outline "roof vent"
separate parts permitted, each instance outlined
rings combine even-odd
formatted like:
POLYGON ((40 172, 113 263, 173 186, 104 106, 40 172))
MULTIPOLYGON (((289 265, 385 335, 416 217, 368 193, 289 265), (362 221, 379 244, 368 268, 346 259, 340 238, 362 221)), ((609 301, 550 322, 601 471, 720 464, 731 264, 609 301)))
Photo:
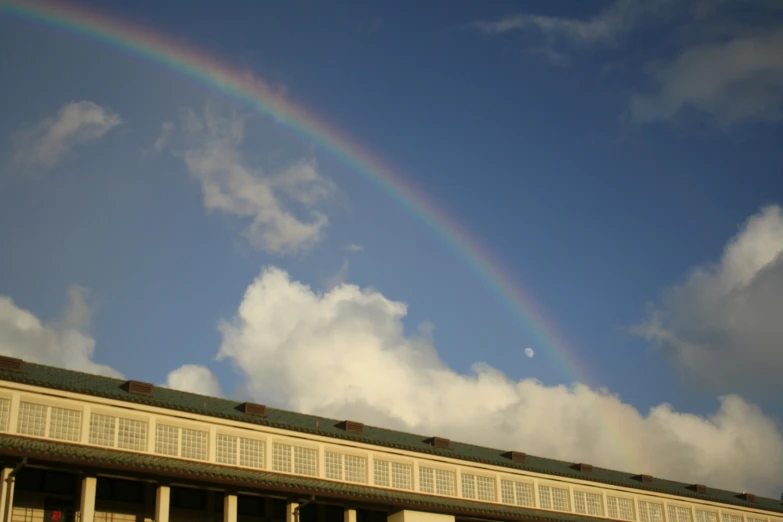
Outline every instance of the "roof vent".
POLYGON ((130 380, 125 383, 124 387, 128 393, 138 395, 148 396, 152 396, 153 385, 149 383, 134 380, 130 380))
POLYGON ((248 415, 262 417, 266 416, 266 406, 264 405, 248 402, 240 404, 239 409, 242 412, 248 415))
POLYGON ((0 370, 10 371, 17 372, 21 372, 23 364, 23 360, 21 359, 4 356, 0 356, 0 370))
POLYGON ((357 434, 362 434, 364 429, 364 425, 363 423, 346 420, 337 424, 337 427, 346 431, 347 432, 357 434))
POLYGON ((436 437, 432 437, 425 440, 424 442, 437 448, 444 449, 450 449, 450 440, 445 438, 436 437))
POLYGON ((698 493, 702 494, 706 494, 707 490, 706 486, 701 484, 693 484, 687 487, 690 489, 698 493))
POLYGON ((513 451, 509 451, 502 454, 502 456, 512 461, 521 463, 525 463, 526 459, 526 453, 522 452, 513 451))
POLYGON ((755 494, 747 493, 748 492, 743 492, 738 496, 742 499, 748 502, 755 502, 756 498, 755 494))
POLYGON ((592 473, 593 471, 593 466, 590 464, 583 463, 579 463, 574 465, 573 464, 572 468, 583 473, 592 473))
POLYGON ((633 479, 637 480, 644 483, 649 484, 653 482, 653 478, 651 475, 641 474, 633 477, 633 479))

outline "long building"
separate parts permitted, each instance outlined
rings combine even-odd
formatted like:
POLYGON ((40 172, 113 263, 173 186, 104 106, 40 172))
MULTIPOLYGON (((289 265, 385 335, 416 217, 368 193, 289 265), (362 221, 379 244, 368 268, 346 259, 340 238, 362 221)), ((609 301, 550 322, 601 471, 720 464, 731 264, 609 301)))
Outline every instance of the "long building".
POLYGON ((0 357, 0 459, 2 463, 2 489, 0 493, 0 522, 46 521, 117 522, 451 522, 522 520, 541 522, 574 522, 595 519, 632 522, 783 522, 783 504, 778 500, 653 477, 640 470, 628 473, 527 455, 522 448, 493 449, 451 441, 434 434, 423 436, 367 426, 353 420, 337 420, 172 390, 136 381, 124 381, 0 357))

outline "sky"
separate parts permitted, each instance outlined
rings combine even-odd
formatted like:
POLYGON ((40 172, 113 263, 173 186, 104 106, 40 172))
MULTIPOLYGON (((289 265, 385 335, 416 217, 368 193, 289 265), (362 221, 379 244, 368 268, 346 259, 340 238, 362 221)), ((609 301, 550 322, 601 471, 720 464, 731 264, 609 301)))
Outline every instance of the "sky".
POLYGON ((152 2, 87 1, 49 4, 1 0, 0 22, 0 353, 47 364, 397 429, 779 498, 783 485, 783 299, 783 6, 772 0, 672 0, 432 2, 152 2), (282 103, 271 113, 203 72, 186 70, 138 48, 164 40, 282 103), (88 31, 20 12, 20 4, 39 14, 58 9, 79 21, 105 17, 88 31), (110 41, 119 26, 132 29, 136 46, 110 41))

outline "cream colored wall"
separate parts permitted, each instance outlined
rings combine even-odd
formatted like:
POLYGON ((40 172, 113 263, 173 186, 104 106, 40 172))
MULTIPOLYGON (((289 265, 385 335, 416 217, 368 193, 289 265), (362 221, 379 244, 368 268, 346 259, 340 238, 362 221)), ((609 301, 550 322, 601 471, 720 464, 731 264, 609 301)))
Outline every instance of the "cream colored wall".
POLYGON ((80 444, 89 445, 89 419, 92 412, 148 422, 147 453, 154 455, 155 427, 158 423, 209 432, 207 461, 215 462, 215 437, 219 433, 263 441, 265 445, 264 468, 266 472, 289 474, 281 471, 272 471, 272 449, 274 442, 318 450, 318 477, 327 480, 324 473, 324 455, 326 451, 362 456, 367 459, 368 486, 380 487, 373 483, 373 460, 377 459, 412 464, 413 472, 413 491, 420 491, 419 478, 419 466, 455 471, 457 497, 461 496, 462 472, 495 478, 495 503, 501 504, 501 479, 532 483, 536 506, 540 510, 538 496, 540 484, 568 489, 572 513, 574 508, 574 490, 599 493, 603 498, 603 510, 606 518, 606 495, 633 499, 637 521, 639 500, 663 504, 664 516, 669 504, 688 506, 695 522, 695 508, 716 511, 720 522, 722 513, 742 514, 744 522, 748 516, 768 522, 783 522, 783 517, 779 514, 757 509, 738 509, 713 502, 685 499, 674 495, 640 492, 636 489, 603 485, 577 479, 553 477, 543 474, 513 470, 499 466, 469 463, 456 459, 401 450, 381 448, 373 445, 306 434, 149 406, 2 381, 0 385, 0 399, 10 400, 10 415, 6 431, 15 433, 20 401, 30 402, 82 411, 80 444))
POLYGON ((391 515, 387 518, 388 522, 455 522, 455 517, 450 515, 420 512, 416 511, 405 510, 398 512, 391 515))

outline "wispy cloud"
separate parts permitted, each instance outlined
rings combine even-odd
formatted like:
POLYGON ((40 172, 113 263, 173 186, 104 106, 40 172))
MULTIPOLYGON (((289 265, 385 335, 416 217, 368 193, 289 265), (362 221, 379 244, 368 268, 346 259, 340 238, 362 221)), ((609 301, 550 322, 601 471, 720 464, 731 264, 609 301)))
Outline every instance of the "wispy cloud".
POLYGON ((66 103, 54 117, 47 118, 31 128, 24 128, 18 131, 14 138, 14 162, 25 167, 51 168, 61 161, 62 157, 77 145, 96 140, 100 138, 113 128, 121 124, 121 117, 110 110, 90 101, 66 103))
POLYGON ((153 147, 156 152, 160 152, 165 149, 172 134, 175 128, 174 123, 170 121, 166 121, 162 123, 160 132, 154 143, 154 147, 153 147))
POLYGON ((181 125, 186 141, 185 149, 181 154, 190 172, 202 185, 205 209, 251 219, 251 223, 243 233, 251 244, 259 249, 278 254, 287 254, 305 251, 320 240, 329 222, 327 215, 318 208, 320 203, 329 198, 336 190, 335 185, 320 173, 315 162, 304 160, 296 161, 278 173, 269 175, 249 165, 244 159, 240 149, 245 137, 244 120, 235 114, 223 115, 208 106, 201 115, 190 109, 184 113, 181 125), (294 210, 299 210, 302 217, 298 217, 294 210))
POLYGON ((345 247, 346 251, 351 252, 361 252, 365 249, 362 245, 356 244, 350 244, 345 247))

